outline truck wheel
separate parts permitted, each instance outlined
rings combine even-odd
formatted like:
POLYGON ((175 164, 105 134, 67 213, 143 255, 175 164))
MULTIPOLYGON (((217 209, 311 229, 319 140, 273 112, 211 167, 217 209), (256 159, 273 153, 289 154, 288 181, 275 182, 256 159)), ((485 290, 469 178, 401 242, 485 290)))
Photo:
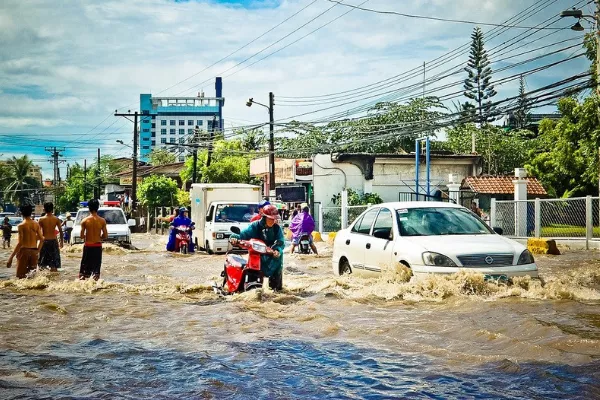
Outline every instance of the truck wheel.
POLYGON ((210 242, 206 241, 206 250, 207 254, 211 255, 214 254, 213 250, 210 248, 209 243, 210 242))

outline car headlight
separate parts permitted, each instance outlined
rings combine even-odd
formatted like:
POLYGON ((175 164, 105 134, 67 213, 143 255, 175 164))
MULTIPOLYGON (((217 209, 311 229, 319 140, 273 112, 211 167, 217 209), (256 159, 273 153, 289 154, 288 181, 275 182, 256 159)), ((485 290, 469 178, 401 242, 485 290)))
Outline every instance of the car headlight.
POLYGON ((518 265, 531 264, 535 262, 532 254, 529 250, 525 249, 521 254, 519 257, 517 264, 518 265))
POLYGON ((222 233, 216 233, 216 239, 222 239, 224 238, 224 234, 222 233))
POLYGON ((457 267, 453 260, 446 256, 442 254, 433 252, 424 252, 422 256, 424 264, 429 266, 452 267, 457 267))

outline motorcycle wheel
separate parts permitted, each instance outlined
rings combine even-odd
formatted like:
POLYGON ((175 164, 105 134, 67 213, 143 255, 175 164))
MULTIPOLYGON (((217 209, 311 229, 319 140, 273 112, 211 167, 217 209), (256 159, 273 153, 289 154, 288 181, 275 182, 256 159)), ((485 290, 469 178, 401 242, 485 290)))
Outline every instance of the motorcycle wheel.
POLYGON ((186 246, 185 244, 181 246, 180 251, 181 254, 188 254, 188 250, 187 245, 186 246))

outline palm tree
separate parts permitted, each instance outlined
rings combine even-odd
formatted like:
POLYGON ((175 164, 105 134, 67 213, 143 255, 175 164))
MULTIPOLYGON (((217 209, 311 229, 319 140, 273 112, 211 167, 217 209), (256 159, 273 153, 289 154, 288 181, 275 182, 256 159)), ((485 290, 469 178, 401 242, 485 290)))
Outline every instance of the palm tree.
POLYGON ((4 195, 12 201, 17 200, 19 205, 24 204, 29 197, 30 190, 39 187, 40 183, 34 178, 29 175, 30 169, 33 165, 32 161, 25 155, 19 158, 13 157, 6 163, 9 168, 9 174, 6 180, 7 182, 4 191, 4 195))

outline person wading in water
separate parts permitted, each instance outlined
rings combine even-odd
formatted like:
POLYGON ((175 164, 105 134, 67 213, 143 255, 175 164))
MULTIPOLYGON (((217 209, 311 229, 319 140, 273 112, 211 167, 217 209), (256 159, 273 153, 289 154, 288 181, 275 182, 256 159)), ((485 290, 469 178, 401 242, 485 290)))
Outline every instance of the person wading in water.
POLYGON ((44 237, 44 241, 40 251, 38 265, 40 268, 49 267, 51 271, 56 272, 61 266, 61 259, 59 245, 60 240, 60 248, 62 248, 64 244, 63 240, 62 223, 53 213, 53 203, 49 202, 44 204, 45 216, 40 218, 39 223, 44 237), (60 233, 57 239, 56 230, 60 233))
POLYGON ((92 277, 97 281, 100 277, 100 271, 102 260, 102 240, 108 239, 107 225, 105 219, 96 215, 99 208, 99 200, 93 199, 88 202, 88 208, 91 215, 85 218, 81 224, 81 229, 80 238, 85 240, 80 268, 79 279, 84 280, 92 277))
POLYGON ((14 256, 17 255, 17 261, 16 277, 19 279, 26 278, 27 273, 37 268, 38 254, 43 244, 44 238, 39 224, 31 219, 33 208, 31 205, 25 205, 19 208, 24 219, 22 223, 18 225, 18 242, 9 258, 7 262, 7 268, 11 267, 14 256))

